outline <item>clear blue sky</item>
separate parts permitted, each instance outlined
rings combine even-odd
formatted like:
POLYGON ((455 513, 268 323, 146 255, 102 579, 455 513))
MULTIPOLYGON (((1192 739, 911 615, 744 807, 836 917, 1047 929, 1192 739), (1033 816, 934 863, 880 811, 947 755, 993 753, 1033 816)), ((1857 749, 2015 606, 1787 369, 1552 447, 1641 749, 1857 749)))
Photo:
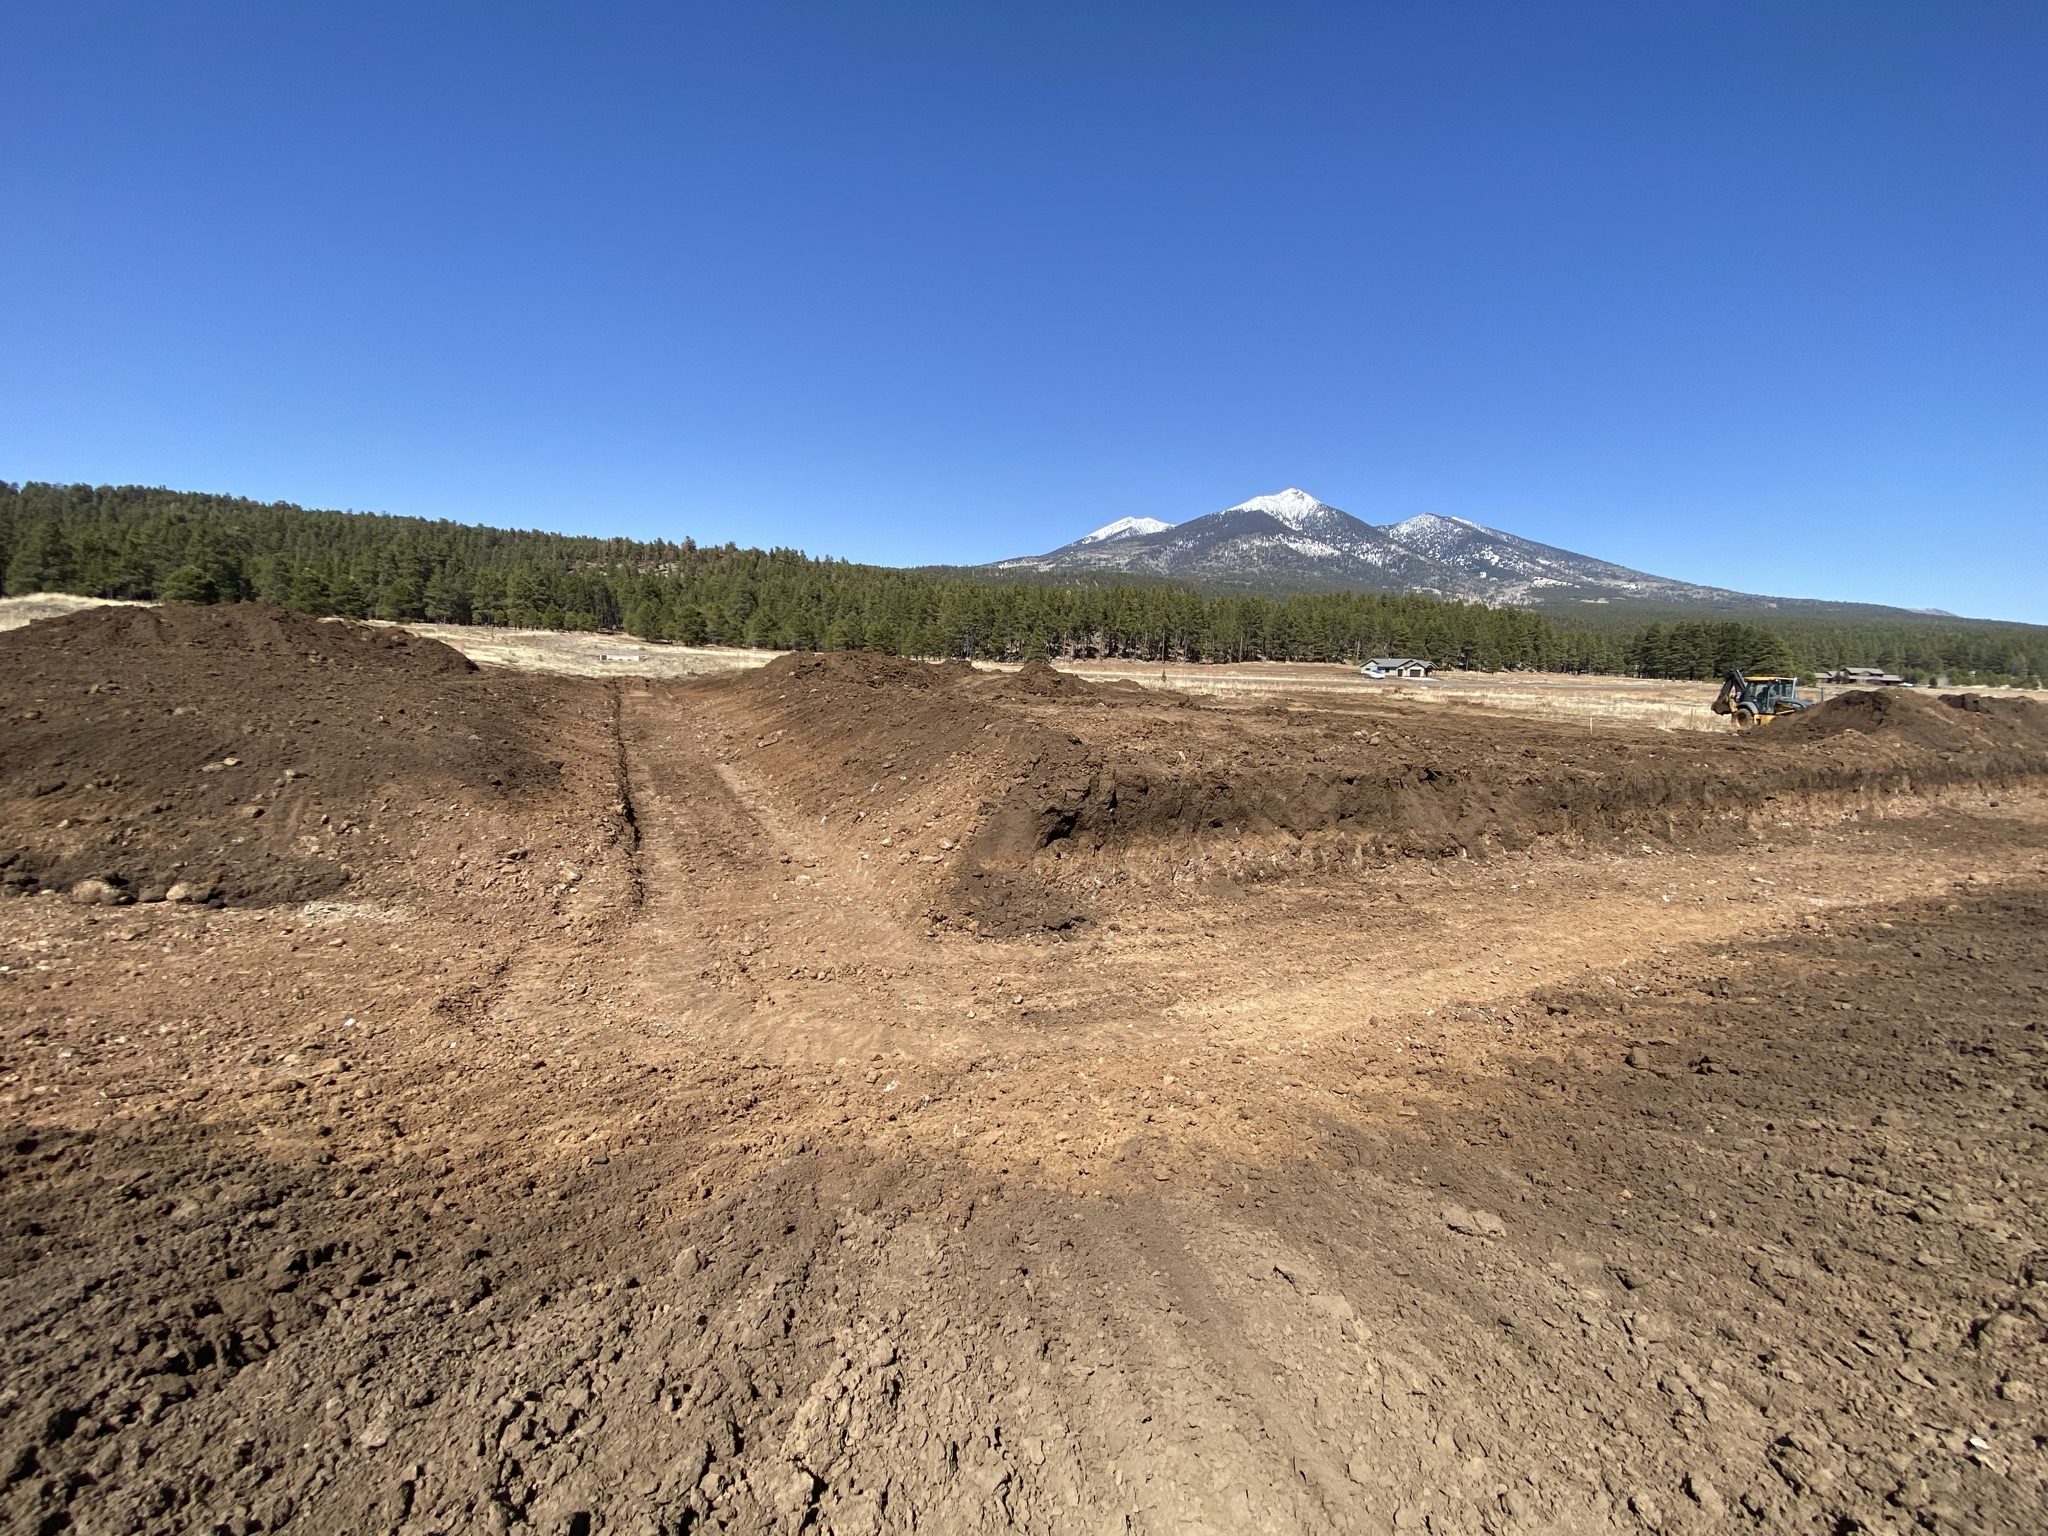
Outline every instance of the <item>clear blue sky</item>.
POLYGON ((1185 518, 1292 484, 1376 522, 1440 511, 1693 581, 2048 621, 2048 5, 2028 3, 1693 3, 1021 4, 26 4, 6 4, 0 119, 0 478, 139 482, 503 524, 772 544, 891 563, 982 560, 1047 548, 1122 514, 1185 518))

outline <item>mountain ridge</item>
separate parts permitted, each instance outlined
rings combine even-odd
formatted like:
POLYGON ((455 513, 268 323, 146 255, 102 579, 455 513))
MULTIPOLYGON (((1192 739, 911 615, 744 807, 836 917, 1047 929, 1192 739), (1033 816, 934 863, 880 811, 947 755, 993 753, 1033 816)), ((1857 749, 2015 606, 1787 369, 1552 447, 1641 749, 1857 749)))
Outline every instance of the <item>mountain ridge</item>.
POLYGON ((1550 611, 1582 613, 1587 606, 1707 613, 1910 613, 1884 605, 1756 594, 1669 578, 1531 540, 1461 518, 1425 512, 1385 526, 1368 523, 1294 486, 1177 524, 1128 516, 1044 554, 996 561, 980 569, 1012 573, 1124 575, 1184 583, 1214 590, 1412 592, 1444 598, 1550 611))

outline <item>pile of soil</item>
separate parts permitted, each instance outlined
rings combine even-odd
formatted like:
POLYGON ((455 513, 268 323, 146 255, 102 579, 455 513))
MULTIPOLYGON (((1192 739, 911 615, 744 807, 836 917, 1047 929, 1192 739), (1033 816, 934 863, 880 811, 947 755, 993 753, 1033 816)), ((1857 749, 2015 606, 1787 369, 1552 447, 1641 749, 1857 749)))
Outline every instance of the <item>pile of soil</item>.
POLYGON ((791 652, 778 657, 764 667, 739 674, 736 680, 744 691, 760 696, 780 696, 791 684, 811 691, 823 687, 863 687, 876 690, 931 691, 968 683, 980 676, 968 662, 958 660, 930 663, 863 651, 791 652))
POLYGON ((547 712, 576 687, 565 680, 482 674, 454 648, 398 629, 310 619, 266 604, 91 609, 0 634, 0 890, 73 890, 111 903, 179 896, 245 904, 303 900, 332 893, 392 854, 391 830, 426 805, 464 807, 506 818, 561 791, 562 760, 547 755, 547 712))
POLYGON ((1934 752, 2037 750, 2048 746, 2048 709, 2023 699, 1994 699, 1972 693, 1933 697, 1897 688, 1850 691, 1785 719, 1772 721, 1758 736, 1767 743, 1804 743, 1852 732, 1934 752))
POLYGON ((732 731, 727 756, 800 805, 828 839, 913 863, 903 898, 932 919, 992 934, 1068 930, 1086 919, 1100 889, 1128 877, 1272 881, 1398 858, 1482 858, 1544 845, 1599 846, 1743 827, 1812 804, 1847 809, 1947 783, 2000 784, 2048 771, 2048 709, 1969 713, 1893 692, 1855 694, 1741 737, 1614 727, 1594 735, 1566 722, 1490 717, 1483 732, 1440 709, 1375 699, 1301 707, 1192 700, 1127 684, 1097 685, 1036 665, 1005 675, 872 656, 793 657, 716 685, 732 731))
POLYGON ((1020 701, 1058 701, 1070 708, 1091 704, 1106 706, 1113 702, 1133 703, 1143 701, 1162 707, 1183 707, 1192 702, 1186 695, 1156 692, 1132 681, 1090 679, 1061 671, 1042 661, 1034 661, 992 682, 984 677, 982 685, 998 697, 1020 701))
POLYGON ((1004 686, 1004 691, 1016 695, 1040 698, 1083 696, 1089 691, 1090 685, 1084 680, 1059 671, 1043 661, 1032 661, 1010 675, 1004 686))

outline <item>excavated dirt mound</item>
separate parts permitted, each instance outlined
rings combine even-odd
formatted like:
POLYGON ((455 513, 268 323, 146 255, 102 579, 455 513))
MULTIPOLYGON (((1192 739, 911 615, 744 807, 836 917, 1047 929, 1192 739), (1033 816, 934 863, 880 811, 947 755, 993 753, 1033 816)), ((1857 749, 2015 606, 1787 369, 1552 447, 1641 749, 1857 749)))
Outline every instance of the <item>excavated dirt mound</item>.
POLYGON ((1851 691, 1786 719, 1773 721, 1757 735, 1767 743, 1800 744, 1853 732, 1935 752, 2007 752, 2048 747, 2048 709, 2024 699, 1995 699, 1972 693, 1933 697, 1896 688, 1851 691))
POLYGON ((932 664, 868 652, 841 651, 837 652, 794 652, 781 656, 766 666, 741 675, 757 691, 779 694, 792 683, 808 690, 824 685, 857 686, 878 690, 925 692, 970 682, 980 675, 964 660, 932 664))
POLYGON ((93 609, 0 634, 0 877, 9 891, 86 888, 108 901, 160 899, 174 885, 196 898, 267 904, 330 894, 395 851, 390 829, 428 803, 450 800, 508 820, 561 792, 562 760, 547 755, 545 714, 574 688, 556 680, 482 674, 456 650, 396 629, 314 620, 262 604, 93 609))
POLYGON ((716 685, 729 704, 727 758, 801 804, 829 838, 913 867, 901 886, 907 907, 990 934, 1071 930, 1111 886, 1133 879, 1263 881, 1400 857, 1477 858, 1549 845, 1613 844, 1647 835, 1667 840, 1774 819, 1805 803, 1877 803, 1915 787, 2013 782, 2048 769, 2048 711, 2015 702, 2009 714, 1970 713, 1895 694, 1856 694, 1746 736, 1608 729, 1493 717, 1374 700, 1306 706, 1197 702, 1127 684, 1095 685, 1037 665, 1007 675, 864 656, 794 657, 716 685))

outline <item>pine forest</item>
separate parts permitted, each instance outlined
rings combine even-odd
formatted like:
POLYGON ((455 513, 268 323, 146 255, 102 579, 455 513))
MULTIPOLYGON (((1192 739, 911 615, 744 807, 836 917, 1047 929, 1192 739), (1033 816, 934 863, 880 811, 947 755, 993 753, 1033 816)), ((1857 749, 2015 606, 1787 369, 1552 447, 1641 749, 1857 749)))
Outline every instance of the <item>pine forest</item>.
POLYGON ((37 592, 198 603, 262 600, 320 616, 623 632, 650 642, 784 649, 865 649, 910 656, 1015 660, 1082 656, 1195 661, 1357 661, 1376 655, 1418 656, 1455 669, 1581 672, 1711 680, 1738 666, 1753 672, 1879 666, 1916 680, 2037 685, 2048 666, 2048 628, 1964 621, 1841 622, 1800 617, 1764 626, 1729 618, 1567 623, 1535 611, 1384 592, 1221 597, 1167 584, 1000 578, 992 574, 866 566, 789 551, 570 536, 367 513, 324 511, 164 489, 0 483, 0 563, 8 596, 37 592))

